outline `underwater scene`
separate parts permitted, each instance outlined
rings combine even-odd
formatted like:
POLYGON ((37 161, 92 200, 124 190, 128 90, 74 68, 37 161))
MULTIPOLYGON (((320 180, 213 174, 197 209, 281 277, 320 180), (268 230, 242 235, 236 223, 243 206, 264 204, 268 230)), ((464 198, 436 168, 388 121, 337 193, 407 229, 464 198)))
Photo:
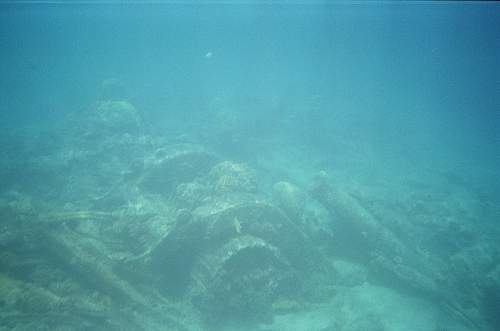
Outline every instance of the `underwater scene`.
POLYGON ((500 331, 500 4, 492 2, 382 2, 279 1, 141 2, 87 1, 5 2, 0 6, 0 330, 256 331, 500 331))

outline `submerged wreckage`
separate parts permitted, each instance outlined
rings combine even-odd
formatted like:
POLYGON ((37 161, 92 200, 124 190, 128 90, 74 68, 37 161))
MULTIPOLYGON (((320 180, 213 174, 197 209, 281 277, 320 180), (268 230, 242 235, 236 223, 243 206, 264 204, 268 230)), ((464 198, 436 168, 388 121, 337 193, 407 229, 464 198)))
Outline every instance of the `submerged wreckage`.
MULTIPOLYGON (((138 111, 127 101, 106 100, 99 102, 89 110, 68 119, 58 133, 60 137, 49 155, 30 154, 31 173, 48 174, 43 186, 36 183, 27 188, 14 186, 0 198, 0 211, 2 220, 0 293, 2 330, 21 326, 26 329, 113 330, 156 330, 201 330, 201 325, 218 326, 231 320, 258 323, 270 321, 274 314, 292 312, 331 298, 338 287, 346 286, 336 272, 333 259, 338 256, 367 265, 370 276, 444 303, 451 311, 469 324, 477 326, 477 321, 454 294, 453 286, 459 286, 459 279, 446 278, 442 262, 418 253, 350 194, 335 187, 325 173, 320 173, 307 192, 288 182, 271 183, 271 189, 263 189, 256 171, 247 165, 224 159, 199 144, 174 137, 155 136, 148 133, 138 111), (305 212, 309 200, 323 211, 323 219, 315 213, 305 212)), ((486 283, 467 290, 481 294, 481 287, 500 289, 498 278, 490 277, 486 283)))

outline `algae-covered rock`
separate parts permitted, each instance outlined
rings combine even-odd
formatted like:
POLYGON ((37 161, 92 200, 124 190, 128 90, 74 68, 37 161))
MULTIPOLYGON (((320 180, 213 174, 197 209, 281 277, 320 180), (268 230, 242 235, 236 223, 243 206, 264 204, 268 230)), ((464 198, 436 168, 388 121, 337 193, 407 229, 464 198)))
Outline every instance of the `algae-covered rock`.
POLYGON ((251 168, 244 164, 225 161, 216 165, 210 170, 209 179, 214 191, 217 193, 239 192, 254 193, 257 189, 256 173, 251 168))
POLYGON ((305 201, 306 197, 304 192, 299 189, 298 187, 288 182, 283 181, 276 183, 273 187, 273 198, 277 203, 285 212, 291 219, 295 220, 300 219, 304 211, 305 201))

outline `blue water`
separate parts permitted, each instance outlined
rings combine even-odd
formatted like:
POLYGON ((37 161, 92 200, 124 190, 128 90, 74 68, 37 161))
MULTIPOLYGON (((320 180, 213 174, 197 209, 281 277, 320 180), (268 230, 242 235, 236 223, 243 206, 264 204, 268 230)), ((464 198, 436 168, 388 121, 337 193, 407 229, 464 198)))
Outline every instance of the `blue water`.
MULTIPOLYGON (((444 305, 464 308, 447 315, 419 301, 430 299, 374 280, 367 261, 348 261, 365 268, 368 282, 353 288, 338 282, 339 291, 318 311, 309 308, 276 317, 261 330, 280 330, 297 325, 297 330, 363 330, 362 317, 347 314, 342 323, 325 317, 337 308, 366 310, 388 330, 398 330, 413 310, 421 309, 420 319, 403 330, 478 330, 497 330, 500 286, 498 232, 500 192, 500 6, 493 2, 238 2, 133 3, 121 4, 110 2, 0 4, 0 120, 2 145, 0 198, 4 215, 23 214, 8 201, 32 201, 29 212, 52 215, 57 207, 71 212, 91 206, 91 198, 70 187, 69 181, 84 192, 104 192, 125 170, 119 166, 151 155, 145 146, 130 152, 98 145, 103 138, 88 142, 68 119, 93 109, 102 98, 103 82, 112 78, 120 83, 119 99, 127 100, 139 111, 147 129, 135 138, 155 135, 167 143, 182 141, 198 144, 223 160, 244 163, 255 169, 262 195, 270 197, 274 182, 287 180, 307 192, 317 171, 326 171, 337 186, 354 197, 413 250, 441 259, 444 279, 480 285, 444 305), (102 160, 102 180, 75 180, 87 163, 70 165, 64 155, 98 155, 104 151, 117 157, 115 172, 102 160), (371 310, 370 292, 395 304, 408 305, 408 311, 390 315, 393 308, 371 310), (450 240, 440 246, 431 238, 436 233, 445 234, 436 241, 450 240), (457 276, 464 269, 471 273, 470 280, 457 276), (359 300, 340 300, 353 291, 359 300), (77 203, 69 198, 69 190, 79 198, 77 203), (461 244, 472 249, 463 253, 461 244), (454 237, 462 233, 466 239, 454 237)), ((18 269, 3 260, 0 275, 48 289, 49 283, 34 277, 20 278, 18 269)), ((9 327, 17 324, 33 330, 37 329, 26 321, 33 312, 23 307, 26 318, 9 319, 9 327)), ((137 317, 130 329, 157 330, 153 316, 140 328, 137 317)), ((0 306, 0 321, 14 310, 11 301, 0 306)), ((335 262, 346 259, 318 243, 335 262)), ((83 325, 94 325, 94 319, 82 315, 83 325)), ((21 251, 14 253, 18 260, 32 259, 21 251)), ((125 321, 117 317, 115 327, 123 330, 125 321)), ((3 232, 7 233, 11 223, 4 221, 3 232)), ((100 169, 99 156, 91 163, 100 169)), ((160 140, 151 140, 152 151, 160 140)))
POLYGON ((196 6, 186 5, 35 5, 3 6, 1 14, 2 74, 1 82, 4 95, 1 100, 2 115, 23 122, 48 119, 83 106, 93 98, 97 85, 106 78, 118 77, 126 82, 137 105, 161 119, 170 117, 166 112, 201 111, 213 96, 224 95, 266 99, 300 99, 287 102, 296 103, 308 95, 321 95, 325 117, 337 110, 343 114, 338 126, 366 134, 403 135, 395 131, 402 128, 417 140, 410 145, 443 143, 442 149, 458 149, 458 153, 471 152, 493 156, 498 139, 499 71, 498 5, 494 4, 438 4, 346 4, 335 5, 237 5, 209 4, 196 6), (204 55, 208 52, 215 54, 208 62, 204 55), (386 125, 389 130, 379 130, 386 125))

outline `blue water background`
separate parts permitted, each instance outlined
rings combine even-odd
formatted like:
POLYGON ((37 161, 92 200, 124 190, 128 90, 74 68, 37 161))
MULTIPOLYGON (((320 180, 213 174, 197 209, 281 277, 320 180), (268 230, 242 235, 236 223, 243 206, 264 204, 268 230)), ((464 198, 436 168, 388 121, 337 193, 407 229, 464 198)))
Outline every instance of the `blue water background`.
POLYGON ((411 2, 327 3, 318 2, 311 4, 290 3, 232 4, 215 3, 195 4, 5 4, 0 6, 0 116, 1 126, 8 129, 41 125, 88 107, 97 98, 100 83, 107 78, 116 77, 125 82, 132 102, 151 120, 166 124, 175 121, 189 121, 191 114, 210 116, 211 101, 220 96, 240 100, 235 111, 262 113, 278 132, 300 132, 296 139, 309 142, 311 147, 333 155, 331 161, 341 167, 342 149, 332 150, 331 140, 321 137, 333 135, 359 142, 359 155, 375 155, 375 159, 356 171, 370 172, 374 168, 402 173, 415 164, 446 169, 456 175, 471 177, 476 185, 485 188, 494 195, 497 188, 500 158, 500 7, 497 3, 443 2, 411 2))

